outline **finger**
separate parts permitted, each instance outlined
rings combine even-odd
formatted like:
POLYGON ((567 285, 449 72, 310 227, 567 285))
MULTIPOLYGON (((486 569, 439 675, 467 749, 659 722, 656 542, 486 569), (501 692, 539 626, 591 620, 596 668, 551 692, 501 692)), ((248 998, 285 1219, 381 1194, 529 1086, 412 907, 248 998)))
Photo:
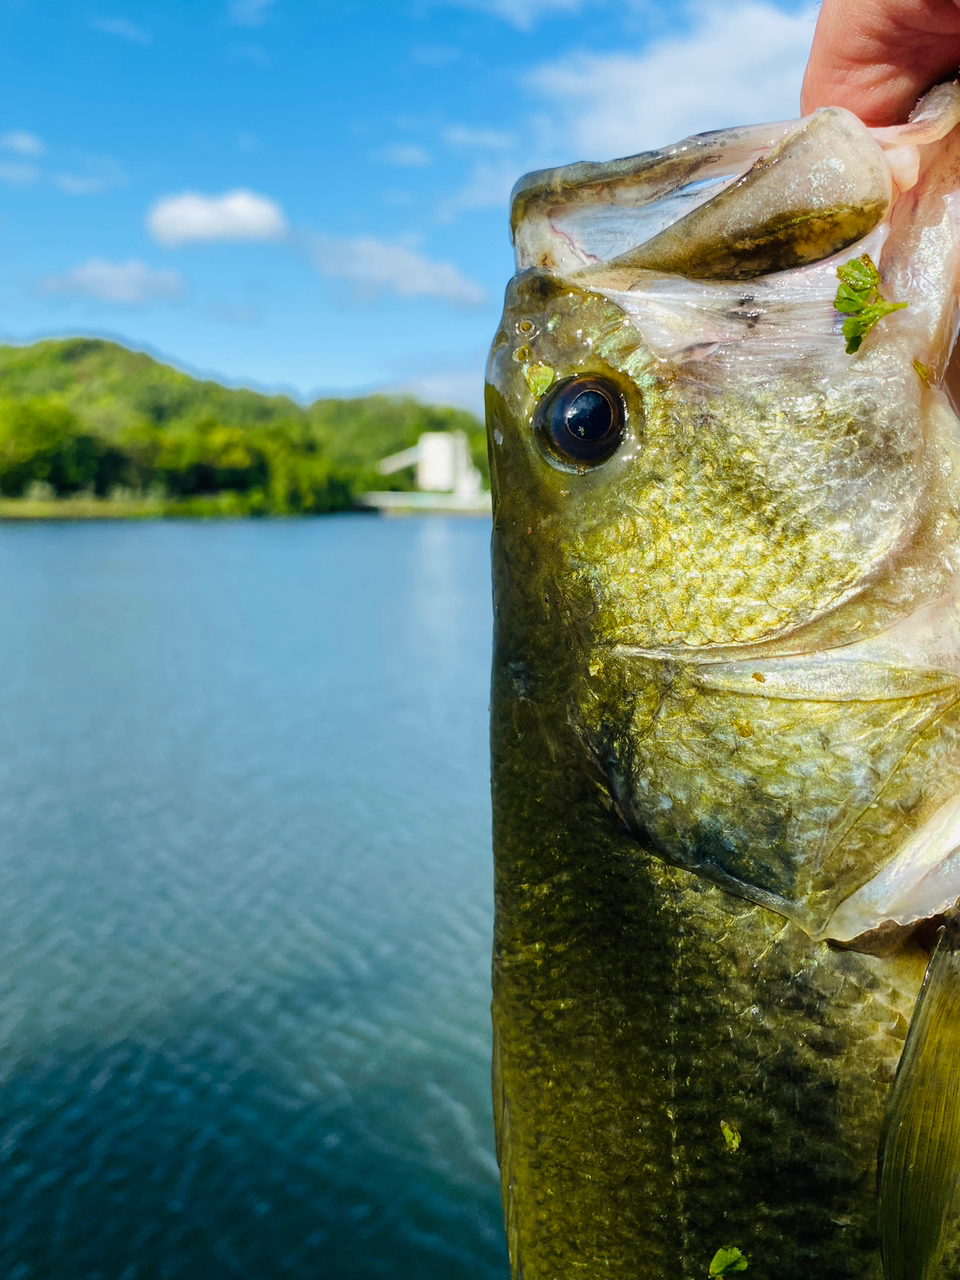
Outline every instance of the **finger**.
POLYGON ((920 96, 932 85, 955 74, 960 63, 960 7, 952 0, 824 0, 816 30, 801 97, 803 114, 824 106, 842 106, 854 112, 869 125, 878 126, 903 122, 920 96))

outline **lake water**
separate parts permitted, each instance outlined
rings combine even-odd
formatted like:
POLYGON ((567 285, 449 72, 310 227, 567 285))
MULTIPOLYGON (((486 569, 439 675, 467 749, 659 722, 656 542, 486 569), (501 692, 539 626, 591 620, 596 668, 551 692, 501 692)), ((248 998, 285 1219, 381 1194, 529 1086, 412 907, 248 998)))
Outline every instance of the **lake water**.
POLYGON ((0 525, 0 1274, 7 1280, 295 1280, 503 1280, 506 1274, 489 1105, 489 958, 491 906, 487 715, 490 630, 488 522, 337 517, 301 522, 0 525))

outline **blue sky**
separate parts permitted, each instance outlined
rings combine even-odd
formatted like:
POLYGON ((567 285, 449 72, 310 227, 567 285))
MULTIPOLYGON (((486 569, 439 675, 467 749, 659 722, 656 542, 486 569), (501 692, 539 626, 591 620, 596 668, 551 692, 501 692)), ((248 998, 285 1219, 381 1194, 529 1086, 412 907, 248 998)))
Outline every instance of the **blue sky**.
POLYGON ((0 0, 0 338, 11 342, 74 333, 102 334, 235 384, 292 390, 298 397, 404 388, 436 401, 478 405, 484 358, 513 262, 506 227, 507 198, 514 179, 533 167, 629 154, 712 127, 793 116, 816 14, 809 4, 730 0, 686 4, 647 0, 171 0, 148 4, 119 0, 0 0))

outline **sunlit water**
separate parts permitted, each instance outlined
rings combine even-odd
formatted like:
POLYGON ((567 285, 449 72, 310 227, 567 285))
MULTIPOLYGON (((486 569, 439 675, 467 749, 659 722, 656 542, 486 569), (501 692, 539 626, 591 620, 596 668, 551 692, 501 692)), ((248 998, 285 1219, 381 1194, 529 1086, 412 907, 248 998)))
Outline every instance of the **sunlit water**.
POLYGON ((487 522, 346 517, 306 521, 192 524, 0 526, 0 1274, 8 1280, 333 1279, 500 1280, 506 1275, 489 1110, 489 948, 491 893, 486 716, 490 626, 487 522))

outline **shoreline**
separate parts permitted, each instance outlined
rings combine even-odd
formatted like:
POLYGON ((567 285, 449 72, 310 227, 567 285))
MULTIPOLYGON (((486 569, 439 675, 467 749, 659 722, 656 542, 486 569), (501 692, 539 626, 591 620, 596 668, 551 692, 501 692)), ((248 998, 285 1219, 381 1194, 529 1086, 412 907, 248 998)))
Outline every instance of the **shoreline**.
POLYGON ((129 500, 98 499, 89 497, 46 500, 20 499, 0 499, 0 523, 31 523, 49 521, 133 521, 175 519, 206 520, 233 519, 255 520, 262 519, 318 519, 328 515, 354 514, 368 517, 400 515, 406 517, 422 514, 464 516, 489 515, 489 509, 484 511, 460 508, 455 505, 430 508, 412 504, 397 504, 405 509, 388 512, 366 503, 325 512, 308 511, 274 512, 251 512, 229 498, 224 499, 214 495, 207 499, 195 499, 181 502, 151 499, 129 500))

